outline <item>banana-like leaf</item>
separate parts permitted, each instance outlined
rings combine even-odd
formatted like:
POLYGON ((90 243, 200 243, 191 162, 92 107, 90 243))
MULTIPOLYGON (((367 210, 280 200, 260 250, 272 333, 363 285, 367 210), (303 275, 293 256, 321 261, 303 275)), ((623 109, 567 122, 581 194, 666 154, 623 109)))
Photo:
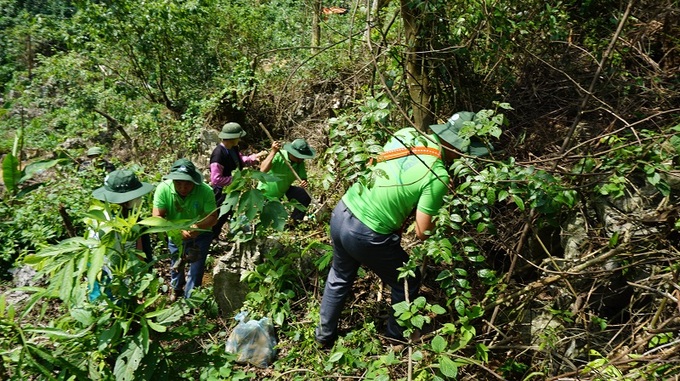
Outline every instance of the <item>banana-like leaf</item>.
POLYGON ((19 182, 22 176, 21 172, 19 169, 19 162, 17 158, 12 154, 8 153, 3 160, 2 166, 3 174, 3 181, 7 190, 12 194, 16 194, 18 187, 19 182))
POLYGON ((159 233, 166 232, 174 230, 186 230, 190 226, 198 220, 180 220, 172 221, 159 217, 150 217, 138 222, 138 224, 144 226, 150 227, 143 231, 148 234, 155 233, 159 233))
POLYGON ((21 183, 31 178, 36 174, 46 170, 55 166, 59 164, 67 162, 69 160, 62 158, 58 159, 42 160, 28 164, 23 171, 23 176, 17 183, 21 183))

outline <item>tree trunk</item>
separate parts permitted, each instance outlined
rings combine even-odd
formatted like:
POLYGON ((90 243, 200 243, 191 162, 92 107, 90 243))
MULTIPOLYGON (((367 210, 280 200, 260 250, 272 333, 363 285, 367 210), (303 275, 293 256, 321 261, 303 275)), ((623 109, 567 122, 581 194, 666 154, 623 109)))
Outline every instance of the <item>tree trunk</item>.
POLYGON ((380 13, 383 8, 389 4, 390 0, 371 0, 371 6, 368 12, 366 20, 367 25, 366 32, 364 36, 365 40, 368 40, 370 37, 370 30, 376 28, 382 28, 382 18, 380 13))
POLYGON ((406 78, 413 111, 413 121, 418 129, 423 130, 433 122, 434 116, 431 111, 431 95, 429 77, 428 55, 426 51, 425 41, 420 34, 422 25, 418 20, 422 19, 421 11, 415 8, 412 0, 401 0, 401 8, 402 18, 404 22, 405 42, 407 47, 406 54, 406 78))
POLYGON ((311 39, 312 53, 316 53, 320 44, 320 33, 321 35, 320 21, 322 5, 322 0, 313 0, 312 10, 313 14, 312 19, 312 34, 311 39))

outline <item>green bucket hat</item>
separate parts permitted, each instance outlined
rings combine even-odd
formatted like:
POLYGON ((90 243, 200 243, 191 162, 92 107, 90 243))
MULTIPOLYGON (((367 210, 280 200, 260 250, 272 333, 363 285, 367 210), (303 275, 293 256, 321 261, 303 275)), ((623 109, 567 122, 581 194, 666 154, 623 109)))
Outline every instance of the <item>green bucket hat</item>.
POLYGON ((89 148, 86 154, 89 158, 89 156, 95 156, 100 155, 104 152, 103 151, 100 147, 94 146, 90 148, 89 148))
POLYGON ((311 159, 315 157, 316 153, 308 144, 304 139, 299 138, 290 143, 284 144, 283 149, 296 157, 302 159, 311 159))
POLYGON ((202 176, 191 161, 185 158, 182 158, 175 161, 172 166, 170 173, 162 177, 165 180, 169 179, 174 180, 179 180, 190 181, 198 185, 204 181, 202 176))
POLYGON ((234 122, 229 122, 223 125, 221 132, 217 135, 222 139, 235 139, 240 138, 246 136, 246 133, 238 123, 234 122))
POLYGON ((475 112, 463 111, 452 115, 445 124, 434 125, 430 125, 431 130, 440 138, 448 143, 455 148, 463 153, 468 155, 481 157, 489 154, 489 150, 494 148, 490 145, 486 145, 476 137, 461 136, 460 131, 465 122, 475 121, 475 112))
POLYGON ((92 196, 97 199, 103 201, 116 204, 121 204, 133 200, 150 192, 155 188, 152 184, 140 181, 132 171, 128 170, 115 170, 108 174, 104 181, 104 185, 92 192, 92 196))

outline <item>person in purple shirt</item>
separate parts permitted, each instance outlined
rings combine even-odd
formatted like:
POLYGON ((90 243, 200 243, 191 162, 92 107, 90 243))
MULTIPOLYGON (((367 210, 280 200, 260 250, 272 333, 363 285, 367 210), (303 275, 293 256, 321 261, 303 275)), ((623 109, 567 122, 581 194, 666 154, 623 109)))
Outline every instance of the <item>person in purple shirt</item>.
MULTIPOLYGON (((241 170, 245 166, 250 166, 258 164, 261 156, 267 152, 261 152, 247 156, 243 156, 239 151, 237 146, 241 138, 247 134, 237 122, 228 122, 223 126, 221 131, 218 136, 222 141, 212 152, 210 160, 210 183, 214 193, 217 206, 220 207, 227 196, 222 192, 223 188, 229 185, 233 181, 232 172, 236 169, 241 170)), ((223 227, 226 222, 231 216, 231 211, 219 217, 218 222, 212 227, 214 239, 218 240, 223 227)))

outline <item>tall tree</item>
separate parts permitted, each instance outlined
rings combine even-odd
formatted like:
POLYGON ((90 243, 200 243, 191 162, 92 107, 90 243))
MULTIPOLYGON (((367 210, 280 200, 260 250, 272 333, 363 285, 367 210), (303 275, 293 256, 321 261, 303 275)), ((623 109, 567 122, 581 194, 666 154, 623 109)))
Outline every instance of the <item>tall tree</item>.
POLYGON ((312 54, 316 51, 320 44, 321 34, 320 20, 322 8, 322 0, 312 0, 312 33, 311 38, 312 54))
POLYGON ((401 11, 404 27, 404 32, 406 43, 405 61, 407 86, 412 103, 413 121, 417 128, 421 129, 433 123, 434 116, 431 110, 432 97, 430 86, 430 69, 426 38, 423 30, 430 21, 424 14, 423 9, 424 3, 420 0, 401 0, 401 11))

